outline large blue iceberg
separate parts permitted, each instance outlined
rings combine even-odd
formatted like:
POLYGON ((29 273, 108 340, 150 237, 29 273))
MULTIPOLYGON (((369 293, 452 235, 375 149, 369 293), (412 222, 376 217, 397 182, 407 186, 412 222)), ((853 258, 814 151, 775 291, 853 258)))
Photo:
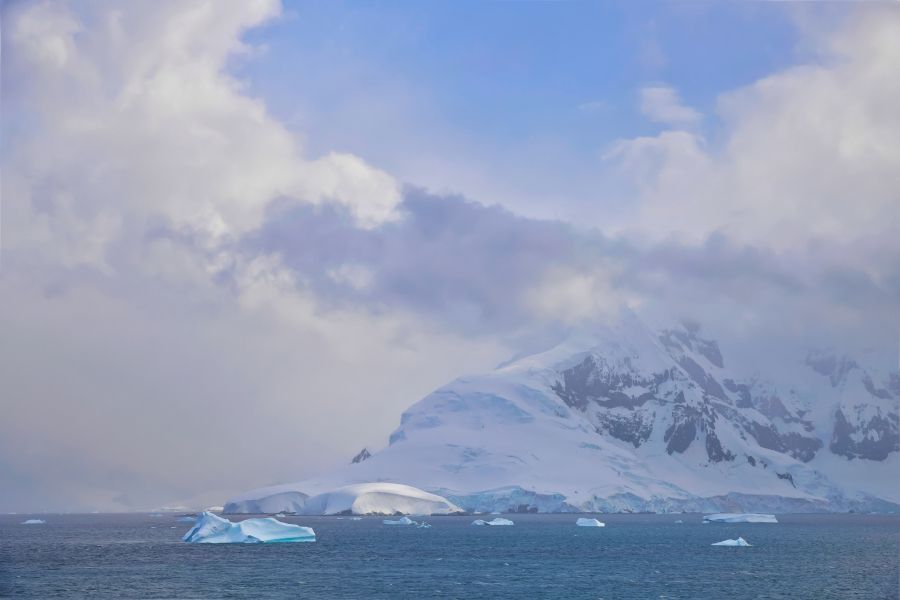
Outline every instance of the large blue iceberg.
POLYGON ((209 512, 203 512, 198 519, 195 526, 184 535, 183 541, 193 543, 264 543, 287 542, 314 542, 316 539, 314 529, 294 524, 284 523, 273 518, 253 518, 235 523, 209 512))

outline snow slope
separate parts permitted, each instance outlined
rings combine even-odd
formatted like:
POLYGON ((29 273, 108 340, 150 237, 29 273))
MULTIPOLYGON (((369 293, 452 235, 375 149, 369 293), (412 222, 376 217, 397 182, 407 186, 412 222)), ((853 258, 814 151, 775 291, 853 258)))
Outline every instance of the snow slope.
POLYGON ((545 352, 521 358, 485 374, 460 378, 424 397, 405 412, 386 449, 320 478, 249 492, 227 504, 230 512, 295 510, 281 500, 321 494, 353 483, 380 482, 406 483, 431 492, 468 511, 610 512, 615 511, 777 512, 843 510, 897 510, 900 494, 895 477, 900 468, 897 403, 900 398, 900 372, 874 365, 864 357, 850 358, 831 352, 813 352, 769 376, 743 373, 738 366, 728 365, 718 345, 687 325, 653 332, 630 312, 615 324, 584 331, 545 352))

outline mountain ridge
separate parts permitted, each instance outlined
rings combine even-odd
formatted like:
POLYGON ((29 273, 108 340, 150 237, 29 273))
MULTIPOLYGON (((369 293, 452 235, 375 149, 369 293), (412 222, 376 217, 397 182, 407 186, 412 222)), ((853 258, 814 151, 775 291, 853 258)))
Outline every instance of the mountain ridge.
MULTIPOLYGON (((547 351, 519 358, 485 374, 461 377, 429 394, 405 411, 386 448, 361 461, 322 477, 275 488, 312 494, 352 482, 387 481, 410 484, 441 495, 467 510, 584 511, 761 511, 900 510, 900 492, 893 482, 900 466, 897 403, 900 398, 900 372, 867 366, 861 359, 822 351, 811 352, 798 361, 793 380, 787 383, 755 373, 748 376, 731 366, 716 341, 702 337, 699 326, 687 322, 653 332, 630 312, 612 324, 577 333, 547 351)), ((266 496, 267 490, 244 493, 240 499, 266 496)))

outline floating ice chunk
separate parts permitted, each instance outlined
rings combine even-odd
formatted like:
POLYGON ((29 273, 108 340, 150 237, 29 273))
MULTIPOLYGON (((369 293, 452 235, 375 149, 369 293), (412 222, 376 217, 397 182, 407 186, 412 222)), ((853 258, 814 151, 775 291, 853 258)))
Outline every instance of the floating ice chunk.
POLYGON ((576 526, 589 527, 605 527, 605 523, 593 518, 578 518, 576 522, 576 526))
POLYGON ((387 519, 383 520, 383 525, 415 525, 416 522, 405 516, 397 520, 393 520, 387 519))
POLYGON ((183 541, 194 543, 239 543, 314 542, 316 538, 312 528, 291 524, 283 523, 273 518, 254 518, 235 523, 207 511, 202 513, 194 527, 184 535, 183 541))
POLYGON ((41 519, 28 519, 24 521, 21 524, 26 525, 45 524, 46 522, 45 520, 41 519))
POLYGON ((683 520, 679 520, 681 519, 674 521, 675 524, 683 524, 683 520))
POLYGON ((353 521, 361 521, 362 519, 362 517, 354 516, 356 517, 350 517, 349 521, 350 520, 353 521))
POLYGON ((729 539, 719 542, 711 544, 713 546, 722 546, 745 547, 750 547, 751 545, 745 540, 741 537, 735 539, 729 539))
POLYGON ((432 527, 429 523, 425 522, 421 522, 416 526, 419 528, 430 528, 432 527))
POLYGON ((703 520, 707 522, 738 523, 779 523, 774 515, 770 514, 742 513, 717 513, 719 514, 704 515, 703 520))
POLYGON ((481 526, 485 525, 492 526, 509 526, 514 525, 513 521, 503 518, 497 517, 490 521, 486 521, 481 519, 478 519, 472 522, 472 525, 476 525, 481 526))
POLYGON ((177 518, 177 522, 188 523, 193 523, 197 521, 197 517, 195 516, 185 515, 177 518))

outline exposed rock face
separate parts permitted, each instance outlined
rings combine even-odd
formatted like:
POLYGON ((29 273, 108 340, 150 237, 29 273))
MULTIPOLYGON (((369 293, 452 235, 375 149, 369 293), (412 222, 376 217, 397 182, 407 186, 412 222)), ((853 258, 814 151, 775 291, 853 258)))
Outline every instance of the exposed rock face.
MULTIPOLYGON (((667 454, 684 453, 696 442, 705 448, 707 459, 713 462, 733 461, 738 453, 724 445, 717 432, 721 420, 729 427, 737 423, 744 435, 752 437, 761 447, 789 455, 804 462, 811 461, 824 444, 815 434, 812 423, 804 419, 805 410, 795 407, 789 408, 776 389, 755 380, 741 381, 725 376, 723 356, 716 342, 701 338, 697 326, 662 331, 658 339, 670 362, 664 362, 661 369, 650 372, 639 370, 627 354, 617 362, 609 356, 589 354, 577 364, 562 371, 552 389, 568 406, 587 414, 599 432, 639 447, 653 437, 662 420, 667 423, 662 434, 667 454)), ((844 441, 846 427, 842 427, 836 443, 841 452, 865 452, 868 457, 882 456, 897 445, 887 432, 878 442, 859 445, 844 441)), ((829 375, 858 367, 853 361, 819 358, 812 364, 817 372, 829 375)), ((867 425, 873 430, 889 429, 889 424, 882 419, 867 425)), ((879 387, 878 393, 888 393, 879 387)))
POLYGON ((355 455, 350 464, 357 464, 369 459, 371 455, 367 448, 363 448, 357 455, 355 455))

